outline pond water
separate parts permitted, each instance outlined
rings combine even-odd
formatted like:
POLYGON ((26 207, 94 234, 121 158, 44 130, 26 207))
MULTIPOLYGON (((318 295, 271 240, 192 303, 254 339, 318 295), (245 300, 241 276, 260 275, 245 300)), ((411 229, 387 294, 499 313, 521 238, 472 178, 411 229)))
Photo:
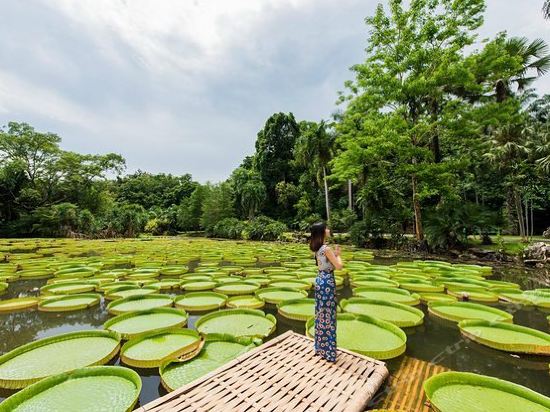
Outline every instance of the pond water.
MULTIPOLYGON (((526 386, 542 394, 550 396, 550 376, 548 372, 550 357, 538 356, 521 356, 490 349, 463 338, 455 324, 445 323, 428 315, 426 306, 417 306, 426 313, 424 324, 419 327, 404 329, 408 336, 407 349, 405 355, 439 364, 455 371, 468 371, 501 378, 526 386)), ((90 309, 63 313, 48 313, 34 310, 0 315, 0 354, 26 343, 42 338, 66 332, 89 329, 101 329, 104 322, 110 317, 106 310, 106 302, 102 301, 101 304, 90 309)), ((507 267, 497 267, 491 279, 519 282, 525 290, 548 285, 547 273, 542 271, 529 271, 507 267)), ((549 326, 546 318, 548 314, 533 308, 524 308, 513 305, 497 304, 495 306, 514 314, 514 323, 549 332, 549 326)), ((161 384, 157 369, 137 370, 142 377, 143 387, 139 400, 142 405, 166 393, 161 384)), ((46 284, 45 280, 14 281, 10 286, 8 294, 2 296, 2 299, 28 294, 33 294, 32 290, 46 284)), ((287 320, 279 315, 274 307, 265 307, 265 311, 274 314, 277 318, 278 322, 275 336, 283 333, 290 329, 304 334, 304 323, 287 320)), ((401 259, 385 259, 377 258, 372 263, 389 265, 395 263, 401 259)), ((347 285, 338 292, 339 299, 351 296, 351 289, 347 285)), ((390 372, 395 371, 400 362, 400 357, 387 362, 390 372)), ((200 315, 190 315, 188 325, 192 329, 200 315)), ((0 389, 0 401, 14 392, 0 389)), ((111 364, 119 364, 119 360, 115 359, 111 364)))

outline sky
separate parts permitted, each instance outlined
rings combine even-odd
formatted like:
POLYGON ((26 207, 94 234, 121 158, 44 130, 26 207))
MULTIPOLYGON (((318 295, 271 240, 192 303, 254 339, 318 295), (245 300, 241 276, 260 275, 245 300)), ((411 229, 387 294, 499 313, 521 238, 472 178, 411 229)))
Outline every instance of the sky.
MULTIPOLYGON (((349 67, 364 60, 368 37, 364 18, 372 13, 380 0, 0 0, 0 126, 12 121, 25 121, 39 130, 57 133, 62 139, 62 149, 85 153, 119 152, 127 160, 127 173, 142 170, 154 173, 191 174, 200 182, 224 180, 245 156, 253 153, 257 133, 270 115, 276 112, 293 112, 298 120, 327 120, 338 107, 335 102, 345 80, 353 79, 349 67)), ((550 45, 550 21, 543 20, 541 10, 543 0, 488 0, 484 27, 480 31, 480 38, 488 38, 505 29, 510 35, 545 39, 550 45)), ((536 84, 538 94, 550 93, 549 74, 536 84)))

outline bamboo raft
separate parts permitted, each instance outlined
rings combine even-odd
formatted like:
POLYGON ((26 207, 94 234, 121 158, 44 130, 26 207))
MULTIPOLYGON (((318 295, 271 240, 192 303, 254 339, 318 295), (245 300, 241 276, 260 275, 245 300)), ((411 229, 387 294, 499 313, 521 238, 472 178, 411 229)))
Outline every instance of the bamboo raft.
POLYGON ((385 363, 339 348, 337 362, 333 364, 323 360, 313 353, 313 343, 311 339, 299 334, 289 331, 246 353, 208 374, 142 407, 138 411, 187 411, 192 412, 229 411, 327 411, 344 411, 348 412, 363 411, 389 375, 385 363))
POLYGON ((385 396, 381 403, 380 407, 376 401, 376 406, 385 409, 407 412, 428 412, 432 410, 429 408, 423 389, 423 383, 432 376, 449 370, 448 368, 418 359, 410 357, 404 357, 397 372, 393 374, 384 392, 379 395, 385 396))

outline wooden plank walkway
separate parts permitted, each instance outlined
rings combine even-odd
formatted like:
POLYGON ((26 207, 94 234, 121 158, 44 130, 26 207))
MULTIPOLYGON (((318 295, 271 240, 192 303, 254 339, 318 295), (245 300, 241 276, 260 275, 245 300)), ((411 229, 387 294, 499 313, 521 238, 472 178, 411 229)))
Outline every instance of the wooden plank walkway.
POLYGON ((384 363, 343 349, 338 349, 337 363, 329 363, 314 355, 312 340, 302 335, 289 331, 244 354, 212 372, 142 407, 138 411, 178 411, 199 412, 222 411, 291 411, 295 412, 308 411, 344 411, 348 412, 363 411, 368 403, 388 376, 388 371, 384 363))
POLYGON ((425 404, 426 400, 423 388, 423 382, 430 377, 449 370, 448 368, 418 359, 410 357, 404 357, 397 372, 390 377, 389 384, 384 392, 387 394, 379 407, 385 409, 407 412, 429 412, 431 409, 425 404))

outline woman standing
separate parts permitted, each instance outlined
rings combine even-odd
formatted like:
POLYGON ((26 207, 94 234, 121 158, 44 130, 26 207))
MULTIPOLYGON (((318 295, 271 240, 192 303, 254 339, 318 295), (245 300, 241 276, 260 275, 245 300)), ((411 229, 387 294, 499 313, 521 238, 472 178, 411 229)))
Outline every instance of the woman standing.
POLYGON ((341 269, 343 266, 340 256, 340 250, 338 246, 333 250, 325 244, 326 239, 330 236, 330 231, 324 222, 314 223, 311 228, 310 249, 314 252, 317 265, 319 270, 315 284, 315 353, 319 355, 323 358, 331 362, 336 362, 336 315, 337 311, 336 292, 336 288, 334 276, 334 269, 341 269))

